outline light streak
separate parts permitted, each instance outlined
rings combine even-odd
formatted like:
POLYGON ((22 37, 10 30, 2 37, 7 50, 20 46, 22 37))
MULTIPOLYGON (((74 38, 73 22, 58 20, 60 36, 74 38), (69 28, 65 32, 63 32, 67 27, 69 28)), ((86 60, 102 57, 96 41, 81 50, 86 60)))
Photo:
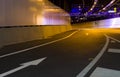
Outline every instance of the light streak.
POLYGON ((101 10, 98 12, 103 11, 105 10, 112 5, 116 0, 113 0, 101 10))
POLYGON ((88 12, 92 11, 95 7, 98 1, 99 0, 94 0, 94 2, 92 6, 88 12))

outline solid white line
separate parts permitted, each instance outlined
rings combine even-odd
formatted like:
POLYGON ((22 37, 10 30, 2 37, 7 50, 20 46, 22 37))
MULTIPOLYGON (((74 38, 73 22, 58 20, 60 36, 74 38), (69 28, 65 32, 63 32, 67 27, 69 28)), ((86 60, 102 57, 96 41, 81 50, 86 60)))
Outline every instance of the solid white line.
POLYGON ((104 46, 98 55, 85 67, 76 77, 84 77, 90 70, 97 62, 102 56, 106 50, 108 46, 110 40, 109 39, 105 34, 106 38, 106 42, 104 46))
POLYGON ((0 56, 0 58, 2 58, 6 57, 20 53, 33 49, 47 45, 60 41, 68 38, 75 34, 75 33, 79 31, 74 31, 74 32, 67 36, 63 38, 56 40, 46 43, 39 45, 29 48, 21 50, 11 53, 0 56))
POLYGON ((120 71, 115 70, 111 69, 101 68, 102 67, 97 67, 91 75, 90 77, 120 77, 120 71))
POLYGON ((109 50, 108 48, 108 52, 115 53, 120 53, 120 49, 114 49, 110 48, 109 50))
POLYGON ((112 40, 111 43, 115 43, 117 41, 112 40))
POLYGON ((120 40, 114 38, 109 36, 106 37, 110 37, 109 38, 120 43, 120 40))

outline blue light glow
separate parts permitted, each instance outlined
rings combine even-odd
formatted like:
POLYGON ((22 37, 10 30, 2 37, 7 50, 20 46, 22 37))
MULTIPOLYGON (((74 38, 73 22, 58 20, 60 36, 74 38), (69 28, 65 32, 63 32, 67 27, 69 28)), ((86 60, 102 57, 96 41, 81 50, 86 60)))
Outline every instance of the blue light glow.
POLYGON ((81 11, 81 9, 79 8, 72 8, 71 13, 77 13, 81 11))

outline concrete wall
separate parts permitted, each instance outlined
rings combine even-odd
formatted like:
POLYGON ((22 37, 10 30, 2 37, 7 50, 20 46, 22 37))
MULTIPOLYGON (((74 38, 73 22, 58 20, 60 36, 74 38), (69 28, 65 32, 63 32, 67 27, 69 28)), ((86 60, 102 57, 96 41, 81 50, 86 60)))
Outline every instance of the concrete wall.
POLYGON ((59 26, 47 26, 43 27, 43 32, 44 38, 46 38, 50 36, 58 34, 72 29, 70 25, 62 26, 63 25, 59 26))
POLYGON ((47 0, 0 0, 0 26, 11 26, 16 25, 14 26, 19 25, 62 25, 69 24, 70 22, 70 18, 69 14, 60 8, 56 6, 47 0))
POLYGON ((47 0, 0 0, 0 46, 8 45, 23 42, 30 41, 40 39, 46 38, 53 35, 66 31, 71 29, 70 22, 70 18, 69 14, 60 8, 56 6, 47 0), (28 26, 26 27, 23 25, 32 25, 32 26, 28 26), (43 26, 34 26, 35 25, 45 25, 43 26), (50 26, 45 26, 47 25, 52 25, 50 26))
POLYGON ((2 47, 6 45, 9 45, 23 42, 37 40, 46 38, 50 36, 52 36, 59 33, 67 31, 71 29, 71 26, 69 25, 62 25, 54 26, 56 25, 52 26, 52 25, 50 26, 33 26, 29 27, 31 26, 23 27, 1 27, 0 30, 0 47, 2 47))

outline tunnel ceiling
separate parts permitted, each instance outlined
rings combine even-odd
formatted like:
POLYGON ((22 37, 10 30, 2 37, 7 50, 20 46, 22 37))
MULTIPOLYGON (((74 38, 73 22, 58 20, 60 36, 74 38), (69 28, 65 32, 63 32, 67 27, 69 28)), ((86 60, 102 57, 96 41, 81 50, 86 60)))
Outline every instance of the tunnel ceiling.
MULTIPOLYGON (((70 10, 73 4, 80 4, 81 6, 85 5, 84 6, 92 7, 92 6, 94 2, 94 0, 48 0, 50 1, 56 5, 68 11, 70 10)), ((105 6, 111 2, 111 0, 98 0, 97 5, 95 5, 100 7, 101 7, 101 8, 105 6)))

